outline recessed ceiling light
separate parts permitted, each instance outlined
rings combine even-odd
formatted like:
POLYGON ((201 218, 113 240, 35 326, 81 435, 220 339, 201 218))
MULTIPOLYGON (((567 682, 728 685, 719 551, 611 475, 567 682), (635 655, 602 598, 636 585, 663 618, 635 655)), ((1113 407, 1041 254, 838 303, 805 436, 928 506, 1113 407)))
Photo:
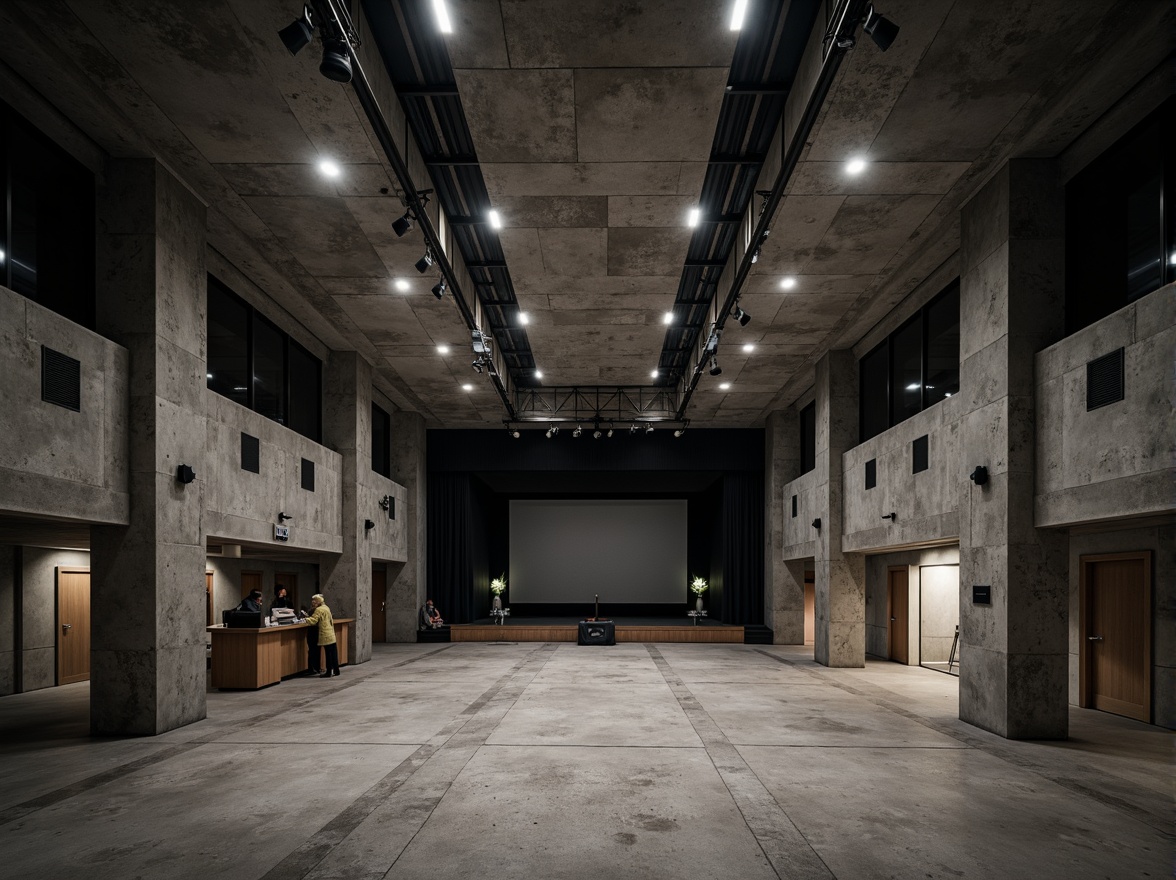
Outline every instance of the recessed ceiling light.
POLYGON ((905 390, 911 391, 920 389, 920 383, 911 383, 906 386, 905 390))
POLYGON ((751 343, 747 343, 742 346, 744 353, 752 353, 755 349, 755 345, 751 343))
POLYGON ((667 312, 663 314, 662 321, 663 324, 668 325, 672 324, 674 316, 672 312, 667 312))
MULTIPOLYGON (((1176 265, 1176 250, 1170 255, 1169 262, 1172 265, 1176 265)), ((4 260, 3 259, 3 251, 0 251, 0 261, 4 260)))
POLYGON ((725 391, 729 390, 731 386, 731 382, 724 382, 719 384, 719 389, 725 391))
POLYGON ((462 389, 467 392, 471 392, 474 388, 473 384, 466 383, 462 385, 462 389))
POLYGON ((408 280, 403 278, 399 278, 394 281, 395 289, 401 292, 407 292, 410 288, 410 284, 408 280))
POLYGON ((493 229, 497 230, 502 228, 502 222, 501 217, 497 210, 491 209, 488 214, 489 221, 493 229))
POLYGON ((442 344, 437 346, 437 353, 441 355, 448 355, 450 351, 449 345, 442 344))
POLYGON ((730 23, 730 30, 738 32, 742 27, 747 5, 747 0, 735 0, 730 23))
POLYGON ((651 373, 651 377, 655 379, 659 377, 659 371, 655 368, 651 373))
POLYGON ((797 284, 797 279, 792 276, 787 276, 781 280, 780 285, 781 288, 787 290, 794 289, 797 284))
POLYGON ((700 208, 694 207, 690 209, 688 216, 688 227, 696 227, 700 221, 701 215, 700 208))
POLYGON ((441 33, 448 34, 452 33, 452 26, 446 5, 445 0, 433 0, 433 7, 438 26, 441 33))
POLYGON ((210 380, 214 378, 214 374, 212 373, 207 373, 206 376, 207 379, 210 380))
POLYGON ((525 312, 519 312, 519 322, 521 325, 525 325, 529 324, 530 320, 529 314, 525 312))
POLYGON ((534 378, 540 381, 543 377, 543 374, 541 370, 536 369, 534 373, 534 378))
POLYGON ((846 172, 851 175, 857 175, 864 171, 866 167, 866 161, 861 158, 853 158, 846 164, 846 172))
POLYGON ((330 178, 334 178, 340 176, 341 172, 340 166, 332 160, 328 159, 319 160, 318 168, 323 175, 330 178))

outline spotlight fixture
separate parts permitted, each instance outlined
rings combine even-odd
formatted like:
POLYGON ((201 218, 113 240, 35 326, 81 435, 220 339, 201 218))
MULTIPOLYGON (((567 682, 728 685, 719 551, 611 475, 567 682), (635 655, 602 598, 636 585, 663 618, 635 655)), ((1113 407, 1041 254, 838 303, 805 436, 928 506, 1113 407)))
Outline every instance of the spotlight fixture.
POLYGON ((546 439, 551 439, 557 431, 554 425, 549 425, 549 427, 545 433, 546 439))
POLYGON ((719 384, 719 390, 725 391, 729 390, 731 386, 731 382, 724 382, 719 384))
POLYGON ((701 217, 701 209, 694 207, 689 210, 688 219, 688 226, 692 228, 697 226, 699 224, 701 217))
POLYGON ((520 312, 518 318, 520 325, 528 325, 530 322, 530 315, 526 312, 520 312))
POLYGON ((379 506, 382 510, 387 511, 390 509, 392 501, 392 496, 388 495, 384 495, 378 503, 379 506))
POLYGON ((474 386, 468 383, 462 384, 462 389, 467 392, 470 392, 474 390, 474 386))
POLYGON ((811 524, 814 529, 821 530, 821 522, 822 522, 820 518, 815 518, 811 524))
POLYGON ((629 431, 630 435, 635 434, 639 431, 639 427, 636 425, 631 425, 629 431))
POLYGON ((337 163, 329 159, 323 159, 319 161, 318 166, 320 173, 329 178, 335 178, 341 176, 341 168, 337 163))
POLYGON ((180 464, 177 469, 176 478, 177 482, 184 485, 189 484, 195 480, 196 476, 194 469, 190 466, 186 464, 180 464))
POLYGON ((511 432, 511 436, 516 439, 520 438, 521 434, 519 430, 516 428, 511 432))
POLYGON ((735 0, 730 21, 730 31, 736 31, 741 30, 747 6, 747 0, 735 0))
POLYGON ((674 316, 672 312, 665 312, 662 317, 662 323, 666 325, 672 324, 674 316))
POLYGON ((406 209, 405 213, 399 218, 392 222, 392 228, 397 237, 402 237, 414 227, 414 217, 411 209, 406 209))
POLYGON ((501 217, 498 211, 492 208, 488 213, 488 219, 492 228, 496 230, 502 229, 502 222, 501 217))
POLYGON ((602 431, 598 428, 596 428, 593 433, 593 438, 599 440, 602 436, 602 431))
POLYGON ((797 282, 796 277, 789 276, 782 279, 780 283, 781 288, 786 290, 795 289, 797 282))
POLYGON ((747 343, 743 345, 742 349, 744 353, 752 353, 755 349, 755 345, 752 343, 747 343))
POLYGON ((658 369, 654 369, 651 373, 651 378, 657 379, 659 377, 659 373, 658 369))
POLYGON ((732 313, 734 318, 736 319, 741 326, 746 326, 751 320, 751 315, 740 307, 736 305, 732 313))
POLYGON ((606 437, 608 438, 612 438, 614 434, 614 431, 612 427, 610 427, 607 432, 606 437))
POLYGON ((686 431, 690 422, 684 422, 679 428, 674 431, 674 437, 677 438, 681 437, 686 431))
POLYGON ((477 374, 482 374, 482 363, 480 360, 476 360, 472 363, 472 367, 477 374))
POLYGON ((719 376, 722 372, 722 368, 718 365, 716 356, 712 356, 710 362, 711 365, 708 373, 712 376, 719 376))
POLYGON ((369 519, 365 519, 364 524, 365 531, 369 531, 375 528, 375 522, 369 519))
POLYGON ((645 431, 646 434, 652 434, 655 430, 652 423, 646 426, 645 431))
POLYGON ((279 511, 278 518, 279 523, 283 523, 289 520, 293 520, 293 517, 284 513, 279 511))
POLYGON ((543 378, 543 374, 541 370, 536 369, 533 375, 536 380, 540 380, 543 378))
POLYGON ((434 263, 434 257, 431 248, 427 248, 425 254, 415 263, 415 267, 418 273, 424 274, 434 263))
POLYGON ((352 72, 349 43, 345 37, 339 36, 324 40, 323 54, 319 69, 321 74, 332 81, 344 84, 351 82, 352 72))
POLYGON ((973 471, 969 474, 969 478, 976 486, 983 486, 988 482, 989 476, 987 467, 981 465, 975 467, 973 471))
POLYGON ((761 251, 761 247, 757 246, 752 255, 751 260, 751 264, 757 264, 760 257, 761 251))
POLYGON ((849 161, 846 166, 846 172, 851 175, 856 175, 865 170, 866 162, 863 158, 854 158, 849 161))
POLYGON ((302 16, 289 25, 278 32, 281 40, 292 56, 297 55, 299 51, 311 42, 314 28, 311 11, 308 6, 304 6, 302 16))
POLYGON ((437 21, 438 29, 441 33, 448 34, 452 33, 452 25, 445 2, 445 0, 433 0, 432 4, 437 21))
POLYGON ((582 428, 578 425, 573 431, 572 437, 579 438, 582 434, 582 428))
POLYGON ((443 298, 446 290, 446 281, 444 277, 442 277, 437 284, 432 287, 432 293, 439 300, 443 298))
POLYGON ((863 32, 869 35, 880 50, 884 52, 892 45, 900 30, 898 26, 876 11, 875 7, 871 4, 867 12, 863 27, 863 32))
POLYGON ((441 355, 448 355, 450 351, 450 346, 443 344, 437 345, 437 353, 441 355))

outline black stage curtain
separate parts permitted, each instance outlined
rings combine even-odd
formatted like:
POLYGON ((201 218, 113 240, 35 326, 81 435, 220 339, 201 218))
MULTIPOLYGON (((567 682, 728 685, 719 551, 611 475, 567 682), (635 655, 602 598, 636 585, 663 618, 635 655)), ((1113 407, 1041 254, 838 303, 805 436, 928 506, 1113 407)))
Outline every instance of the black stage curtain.
POLYGON ((483 500, 469 473, 433 473, 429 473, 427 526, 428 530, 427 574, 428 594, 438 607, 446 623, 466 623, 478 618, 477 598, 486 590, 476 591, 476 579, 485 579, 487 547, 483 500))
POLYGON ((721 561, 717 578, 720 594, 716 596, 720 619, 727 624, 763 624, 764 578, 764 519, 763 480, 761 474, 726 474, 723 480, 719 536, 720 551, 717 555, 721 561))

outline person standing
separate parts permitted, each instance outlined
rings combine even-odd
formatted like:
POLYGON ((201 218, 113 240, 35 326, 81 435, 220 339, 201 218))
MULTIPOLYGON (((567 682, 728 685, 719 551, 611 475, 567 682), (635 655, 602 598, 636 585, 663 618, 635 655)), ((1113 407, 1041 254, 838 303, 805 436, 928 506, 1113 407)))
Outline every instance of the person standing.
MULTIPOLYGON (((317 628, 317 647, 323 649, 325 656, 324 670, 319 677, 327 678, 340 675, 337 646, 332 614, 322 594, 316 594, 311 598, 312 612, 306 618, 306 623, 317 628)), ((309 667, 313 670, 315 665, 313 651, 309 667)))

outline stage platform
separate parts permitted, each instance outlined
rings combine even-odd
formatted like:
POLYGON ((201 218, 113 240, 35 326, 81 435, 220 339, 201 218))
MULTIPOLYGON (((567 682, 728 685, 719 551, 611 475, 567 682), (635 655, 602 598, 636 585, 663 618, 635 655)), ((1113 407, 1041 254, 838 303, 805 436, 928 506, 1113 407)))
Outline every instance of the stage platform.
MULTIPOLYGON (((696 626, 691 619, 615 617, 610 619, 614 623, 616 642, 709 643, 743 644, 745 640, 745 627, 728 625, 703 619, 696 626)), ((449 626, 449 641, 576 642, 580 618, 507 618, 504 625, 492 624, 489 619, 469 623, 449 626)))

